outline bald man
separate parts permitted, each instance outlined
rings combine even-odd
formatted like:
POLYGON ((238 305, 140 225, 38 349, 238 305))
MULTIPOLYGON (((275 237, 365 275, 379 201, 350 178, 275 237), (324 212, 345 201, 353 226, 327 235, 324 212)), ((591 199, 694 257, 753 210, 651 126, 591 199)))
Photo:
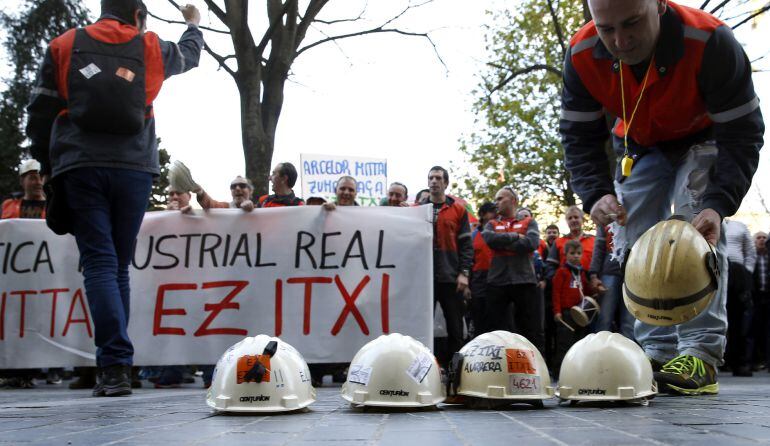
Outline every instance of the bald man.
MULTIPOLYGON (((721 226, 723 218, 735 214, 752 181, 763 140, 764 124, 752 82, 750 62, 728 26, 708 13, 663 0, 587 0, 593 19, 572 37, 565 62, 560 131, 565 153, 565 165, 572 177, 572 186, 595 222, 603 226, 617 219, 629 248, 648 228, 671 215, 672 209, 691 223, 716 248, 721 272, 727 270, 725 239, 721 226), (614 184, 609 174, 605 142, 611 137, 618 160, 614 184), (607 129, 605 112, 613 117, 612 130, 607 129)), ((673 327, 655 327, 636 321, 635 336, 653 362, 660 391, 683 395, 718 394, 716 367, 723 363, 727 324, 725 306, 726 274, 719 276, 718 291, 708 308, 693 320, 673 327)))

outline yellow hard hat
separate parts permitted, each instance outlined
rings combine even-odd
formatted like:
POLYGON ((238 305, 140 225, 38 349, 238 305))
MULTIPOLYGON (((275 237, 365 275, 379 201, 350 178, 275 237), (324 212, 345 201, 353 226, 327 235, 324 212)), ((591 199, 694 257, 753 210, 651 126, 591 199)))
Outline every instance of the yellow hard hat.
POLYGON ((624 301, 630 313, 639 320, 652 325, 667 326, 683 323, 695 317, 707 307, 717 290, 718 269, 716 255, 714 249, 692 225, 677 215, 668 220, 660 222, 645 232, 634 245, 627 259, 623 291, 624 301))

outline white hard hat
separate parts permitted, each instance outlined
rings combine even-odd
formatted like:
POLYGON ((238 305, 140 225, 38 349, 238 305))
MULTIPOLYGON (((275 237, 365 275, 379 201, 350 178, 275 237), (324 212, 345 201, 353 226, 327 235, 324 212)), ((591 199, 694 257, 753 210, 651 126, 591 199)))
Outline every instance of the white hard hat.
POLYGON ((660 222, 645 232, 633 246, 626 265, 623 289, 624 301, 630 313, 644 323, 662 326, 669 326, 685 322, 695 317, 707 308, 716 293, 719 274, 716 255, 711 246, 692 224, 682 220, 678 215, 668 220, 660 222))
POLYGON ((651 364, 641 347, 621 334, 604 331, 594 334, 590 334, 573 345, 566 354, 561 365, 557 395, 560 399, 578 401, 629 401, 645 402, 657 393, 657 387, 654 381, 651 364))
POLYGON ((39 172, 41 168, 41 164, 35 159, 27 159, 22 162, 19 166, 19 177, 24 176, 27 172, 37 171, 39 172))
POLYGON ((541 406, 543 399, 551 398, 554 394, 547 366, 541 354, 533 344, 521 335, 500 330, 479 335, 467 344, 453 357, 449 373, 450 379, 458 395, 471 398, 470 403, 475 399, 496 400, 501 403, 509 404, 513 402, 528 402, 541 406))
POLYGON ((213 380, 207 395, 207 404, 216 410, 230 412, 280 412, 301 409, 313 403, 316 397, 316 392, 311 383, 311 376, 306 362, 297 350, 278 338, 265 335, 259 335, 254 337, 248 337, 229 348, 220 359, 215 368, 213 380))
POLYGON ((446 395, 441 380, 439 367, 434 356, 426 346, 411 337, 395 333, 387 335, 382 335, 364 345, 357 353, 350 364, 346 381, 342 387, 342 397, 353 405, 364 406, 399 407, 419 407, 432 406, 444 401, 446 395))

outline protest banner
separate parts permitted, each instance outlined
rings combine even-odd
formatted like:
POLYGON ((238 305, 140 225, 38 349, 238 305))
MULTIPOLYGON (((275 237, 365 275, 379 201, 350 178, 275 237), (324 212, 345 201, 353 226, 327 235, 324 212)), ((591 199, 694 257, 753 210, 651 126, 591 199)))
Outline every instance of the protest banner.
MULTIPOLYGON (((382 334, 397 332, 413 336, 430 347, 432 343, 432 233, 429 208, 339 208, 333 212, 311 205, 306 207, 261 209, 248 214, 238 210, 215 210, 185 215, 172 211, 148 213, 141 228, 131 268, 131 310, 129 333, 134 344, 136 365, 211 364, 231 345, 245 337, 263 333, 280 337, 296 347, 309 362, 348 362, 363 344, 382 334)), ((93 365, 94 329, 78 266, 78 251, 72 236, 54 236, 42 220, 0 220, 0 369, 93 365)))
POLYGON ((302 196, 306 198, 315 196, 322 197, 328 201, 335 201, 335 190, 338 179, 343 176, 351 176, 357 180, 357 203, 362 206, 377 206, 382 198, 386 197, 388 188, 387 179, 387 160, 361 157, 308 154, 300 154, 301 170, 302 196))

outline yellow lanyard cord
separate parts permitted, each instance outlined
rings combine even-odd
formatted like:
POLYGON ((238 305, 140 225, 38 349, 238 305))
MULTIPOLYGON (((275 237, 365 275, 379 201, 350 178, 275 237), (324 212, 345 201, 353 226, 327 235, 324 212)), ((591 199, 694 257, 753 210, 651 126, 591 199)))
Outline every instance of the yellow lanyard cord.
POLYGON ((654 63, 654 59, 651 59, 646 72, 642 85, 641 91, 631 115, 630 121, 626 121, 626 111, 623 75, 623 68, 622 61, 619 61, 621 90, 622 112, 622 116, 624 124, 624 156, 628 156, 628 145, 627 140, 630 129, 639 105, 644 94, 651 67, 654 63))

